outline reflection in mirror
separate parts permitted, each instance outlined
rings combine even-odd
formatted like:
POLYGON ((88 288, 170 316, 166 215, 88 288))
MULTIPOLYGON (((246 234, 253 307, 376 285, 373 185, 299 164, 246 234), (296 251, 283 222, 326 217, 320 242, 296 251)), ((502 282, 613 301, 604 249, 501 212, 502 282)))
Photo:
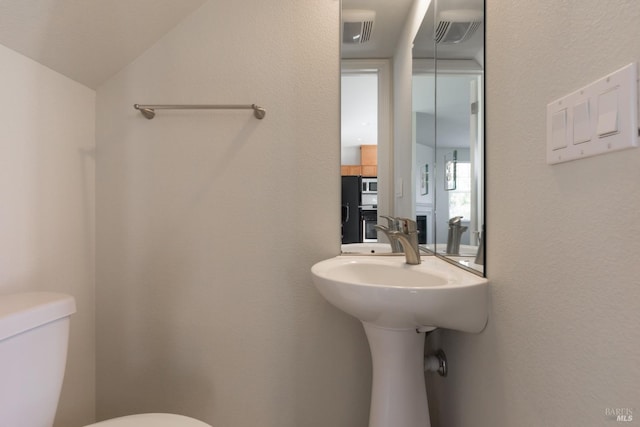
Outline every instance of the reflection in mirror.
POLYGON ((392 185, 393 138, 392 117, 392 74, 393 60, 406 18, 414 0, 342 0, 343 40, 341 47, 342 70, 341 89, 341 145, 342 203, 342 234, 343 252, 378 253, 390 251, 390 247, 383 234, 378 235, 375 225, 387 223, 385 216, 395 215, 392 185), (372 190, 368 183, 375 179, 376 191, 372 190))
POLYGON ((391 89, 389 60, 370 60, 354 59, 342 61, 341 96, 341 164, 342 186, 342 237, 343 251, 350 252, 367 249, 367 253, 385 252, 388 244, 373 244, 378 242, 376 226, 379 217, 392 214, 389 195, 389 164, 391 144, 390 94, 391 89), (353 245, 365 242, 369 245, 353 245))
POLYGON ((480 237, 484 222, 483 153, 483 130, 484 0, 342 0, 343 30, 342 57, 342 168, 343 182, 342 223, 343 251, 363 253, 389 252, 390 248, 383 232, 378 234, 375 225, 387 225, 386 215, 414 218, 420 231, 420 244, 438 254, 483 274, 483 252, 480 237))
POLYGON ((479 272, 484 273, 484 243, 481 239, 484 221, 484 190, 483 179, 484 153, 483 122, 484 0, 433 0, 415 39, 413 49, 413 80, 412 95, 416 169, 419 173, 416 189, 416 216, 428 218, 432 230, 428 230, 427 245, 438 254, 479 272), (430 171, 428 192, 423 191, 422 172, 427 167, 430 171))

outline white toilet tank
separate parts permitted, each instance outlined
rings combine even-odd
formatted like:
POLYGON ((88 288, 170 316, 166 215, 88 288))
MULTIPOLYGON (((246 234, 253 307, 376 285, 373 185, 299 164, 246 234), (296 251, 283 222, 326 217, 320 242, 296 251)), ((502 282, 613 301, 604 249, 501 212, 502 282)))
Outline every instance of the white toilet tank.
POLYGON ((29 292, 9 295, 0 295, 0 426, 23 427, 51 427, 54 420, 65 369, 69 331, 69 316, 76 311, 75 299, 68 295, 46 292, 29 292))

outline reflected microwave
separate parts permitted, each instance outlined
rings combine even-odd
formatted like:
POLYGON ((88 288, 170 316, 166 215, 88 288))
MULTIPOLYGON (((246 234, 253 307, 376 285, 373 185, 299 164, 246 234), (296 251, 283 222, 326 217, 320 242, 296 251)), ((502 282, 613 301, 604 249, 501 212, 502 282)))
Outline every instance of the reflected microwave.
POLYGON ((362 178, 362 194, 377 194, 377 178, 362 178))

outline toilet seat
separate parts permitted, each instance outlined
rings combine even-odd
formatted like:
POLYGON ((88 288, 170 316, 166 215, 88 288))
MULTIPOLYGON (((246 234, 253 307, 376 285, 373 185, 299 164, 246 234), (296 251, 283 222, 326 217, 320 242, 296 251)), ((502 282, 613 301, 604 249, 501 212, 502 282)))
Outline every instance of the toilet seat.
POLYGON ((180 415, 161 413, 149 413, 147 414, 139 414, 121 417, 103 421, 84 427, 211 427, 210 425, 196 419, 180 415))

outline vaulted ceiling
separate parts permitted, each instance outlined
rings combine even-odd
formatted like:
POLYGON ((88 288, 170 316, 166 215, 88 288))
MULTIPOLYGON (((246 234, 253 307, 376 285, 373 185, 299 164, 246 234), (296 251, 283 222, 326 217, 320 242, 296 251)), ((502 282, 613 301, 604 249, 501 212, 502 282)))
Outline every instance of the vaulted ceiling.
POLYGON ((18 52, 68 77, 94 89, 116 73, 152 45, 207 0, 0 0, 0 44, 18 52))

